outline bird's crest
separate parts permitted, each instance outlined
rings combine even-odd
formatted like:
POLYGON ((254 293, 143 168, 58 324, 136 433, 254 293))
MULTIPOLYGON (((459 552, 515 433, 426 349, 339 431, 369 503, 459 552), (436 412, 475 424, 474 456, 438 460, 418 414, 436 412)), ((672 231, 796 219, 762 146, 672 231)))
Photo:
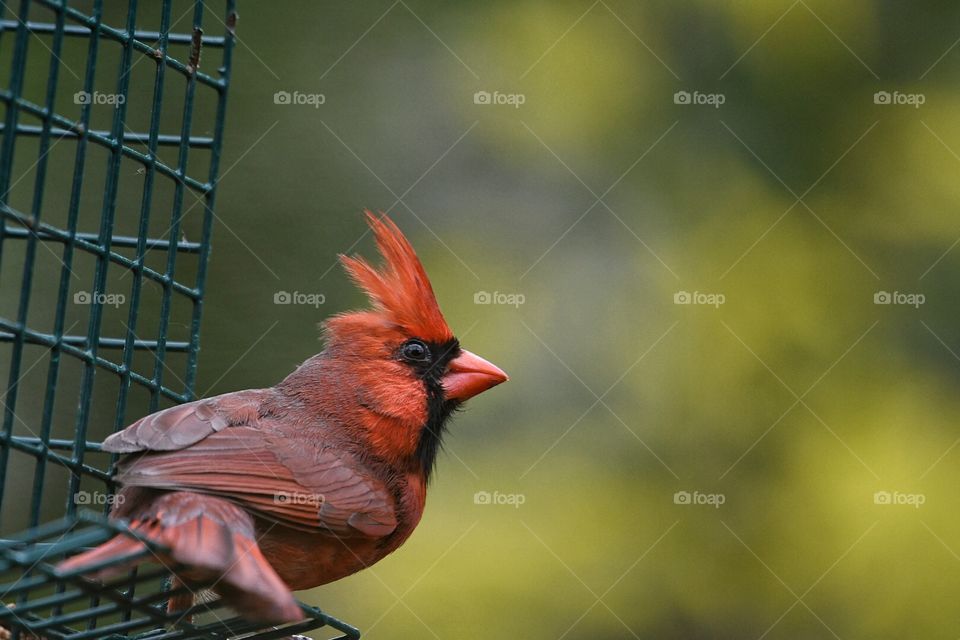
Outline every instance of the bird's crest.
POLYGON ((390 322, 403 328, 412 335, 428 341, 444 342, 454 337, 441 312, 428 277, 413 248, 395 223, 384 214, 378 216, 366 210, 367 221, 375 236, 376 242, 384 263, 378 270, 361 257, 340 256, 341 262, 351 277, 368 295, 374 308, 390 322))

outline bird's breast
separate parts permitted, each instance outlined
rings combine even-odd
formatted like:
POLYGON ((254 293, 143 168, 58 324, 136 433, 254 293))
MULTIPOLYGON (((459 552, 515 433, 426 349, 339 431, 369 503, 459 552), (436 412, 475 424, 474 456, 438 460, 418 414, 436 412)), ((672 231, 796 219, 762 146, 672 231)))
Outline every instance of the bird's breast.
POLYGON ((267 560, 291 590, 309 589, 329 583, 352 574, 375 563, 389 552, 383 549, 380 540, 362 537, 338 538, 325 533, 297 530, 269 523, 265 523, 259 527, 263 531, 259 544, 267 560))
POLYGON ((392 533, 382 538, 372 538, 360 535, 345 537, 336 537, 328 533, 317 531, 313 532, 295 529, 262 520, 257 522, 257 535, 263 554, 287 585, 293 590, 308 589, 332 582, 357 572, 372 565, 401 546, 411 535, 421 519, 425 504, 426 488, 422 478, 415 474, 409 474, 398 505, 398 525, 392 533))

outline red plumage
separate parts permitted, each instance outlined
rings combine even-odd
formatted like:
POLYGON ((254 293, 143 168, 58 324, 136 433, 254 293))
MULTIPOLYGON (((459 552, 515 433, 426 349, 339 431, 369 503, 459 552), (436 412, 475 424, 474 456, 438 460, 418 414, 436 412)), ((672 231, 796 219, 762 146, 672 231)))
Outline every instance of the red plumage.
MULTIPOLYGON (((400 546, 414 530, 423 512, 427 484, 447 417, 462 401, 507 379, 499 368, 461 348, 442 315, 427 276, 411 245, 391 220, 366 213, 385 264, 378 270, 360 258, 340 257, 350 276, 369 294, 374 310, 341 314, 325 322, 325 350, 309 359, 275 387, 235 392, 174 407, 143 418, 104 441, 104 450, 123 454, 115 476, 122 497, 112 517, 128 519, 135 530, 170 550, 110 570, 117 572, 144 560, 184 566, 175 576, 186 585, 215 580, 213 589, 249 619, 276 624, 302 618, 290 590, 310 588, 342 578, 374 563, 400 546)), ((101 560, 143 549, 139 541, 121 536, 60 564, 60 571, 80 570, 101 560)))
MULTIPOLYGON (((398 326, 408 333, 428 341, 444 342, 454 337, 439 308, 431 284, 414 250, 392 220, 385 217, 379 218, 367 211, 368 222, 374 232, 379 250, 385 261, 383 270, 377 270, 360 257, 340 256, 341 261, 352 278, 369 296, 376 310, 375 315, 398 326)), ((348 321, 356 314, 345 314, 348 321)))

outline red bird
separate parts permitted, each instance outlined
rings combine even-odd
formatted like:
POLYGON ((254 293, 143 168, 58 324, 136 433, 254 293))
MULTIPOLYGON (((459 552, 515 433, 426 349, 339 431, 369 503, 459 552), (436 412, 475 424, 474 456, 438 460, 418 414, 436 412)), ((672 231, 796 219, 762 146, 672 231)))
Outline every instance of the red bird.
MULTIPOLYGON (((501 369, 462 348, 442 316, 426 273, 410 244, 391 220, 366 213, 385 263, 379 270, 360 258, 340 256, 345 269, 370 298, 374 310, 343 313, 325 321, 325 350, 307 360, 275 387, 234 392, 173 407, 148 416, 104 440, 103 450, 123 454, 115 478, 121 496, 111 517, 128 519, 134 531, 170 550, 161 556, 148 554, 134 563, 152 561, 185 566, 175 577, 186 585, 216 580, 213 590, 250 620, 275 624, 304 618, 290 591, 324 585, 368 567, 398 548, 409 537, 422 516, 427 487, 448 418, 462 402, 508 379, 501 369)), ((103 545, 60 563, 59 571, 75 570, 144 549, 139 541, 119 535, 103 545)), ((99 578, 131 567, 127 566, 90 572, 99 578)), ((191 604, 171 601, 174 610, 191 604)))

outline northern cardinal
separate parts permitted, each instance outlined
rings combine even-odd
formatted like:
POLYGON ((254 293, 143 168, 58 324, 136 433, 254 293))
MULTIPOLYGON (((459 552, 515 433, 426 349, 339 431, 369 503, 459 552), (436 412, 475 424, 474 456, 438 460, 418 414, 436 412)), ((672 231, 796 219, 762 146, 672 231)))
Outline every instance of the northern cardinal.
MULTIPOLYGON (((366 214, 385 264, 379 270, 360 258, 339 257, 350 276, 368 294, 374 309, 340 314, 324 322, 325 347, 274 387, 234 392, 173 407, 145 417, 104 440, 103 450, 125 455, 119 461, 115 480, 120 489, 113 518, 125 518, 136 532, 170 550, 166 555, 147 555, 134 563, 153 561, 185 567, 174 576, 185 585, 216 580, 212 589, 250 620, 275 624, 304 618, 291 592, 326 584, 368 567, 399 547, 411 535, 424 510, 426 490, 449 416, 464 401, 508 379, 500 368, 462 348, 441 314, 427 275, 409 242, 390 218, 366 214)), ((141 541, 119 535, 103 545, 62 562, 57 569, 67 572, 144 549, 141 541)), ((89 573, 98 579, 131 567, 127 565, 89 573)), ((191 603, 171 603, 174 609, 191 603)))

